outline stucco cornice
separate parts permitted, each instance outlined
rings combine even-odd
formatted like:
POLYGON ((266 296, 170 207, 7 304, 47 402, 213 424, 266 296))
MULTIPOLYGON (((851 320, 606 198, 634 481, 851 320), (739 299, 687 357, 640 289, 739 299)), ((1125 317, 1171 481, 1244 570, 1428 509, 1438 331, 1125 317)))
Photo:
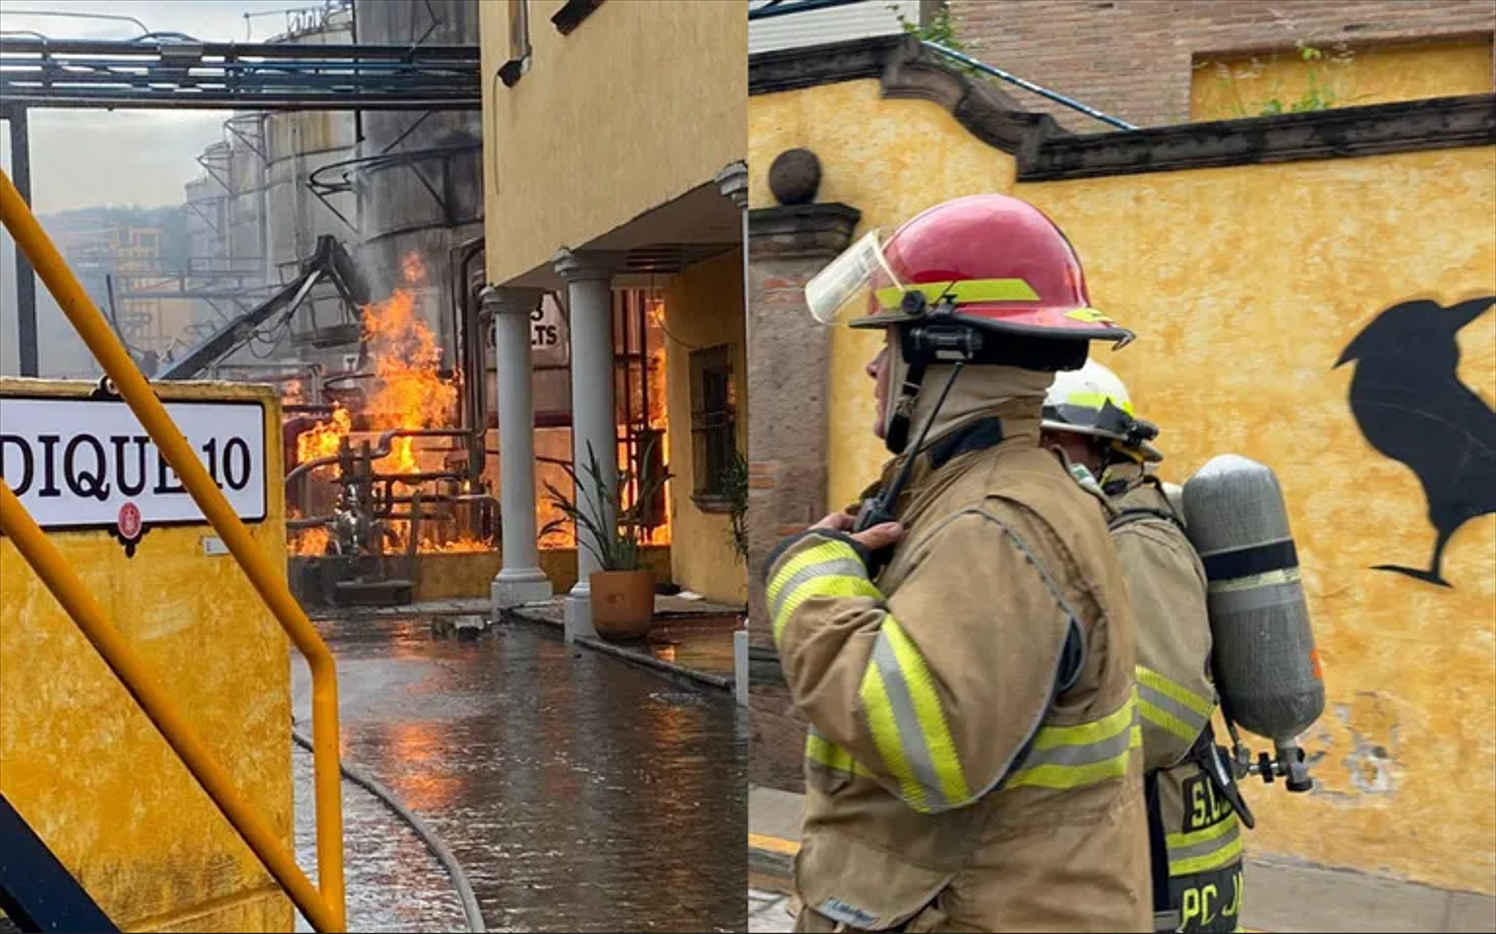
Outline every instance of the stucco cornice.
POLYGON ((1441 98, 1285 115, 1090 134, 1070 134, 1047 115, 1024 110, 994 83, 972 80, 910 36, 894 36, 761 53, 750 58, 750 94, 759 95, 877 77, 885 98, 927 100, 943 107, 977 138, 1015 157, 1018 181, 1046 181, 1252 164, 1318 160, 1496 144, 1496 94, 1441 98))

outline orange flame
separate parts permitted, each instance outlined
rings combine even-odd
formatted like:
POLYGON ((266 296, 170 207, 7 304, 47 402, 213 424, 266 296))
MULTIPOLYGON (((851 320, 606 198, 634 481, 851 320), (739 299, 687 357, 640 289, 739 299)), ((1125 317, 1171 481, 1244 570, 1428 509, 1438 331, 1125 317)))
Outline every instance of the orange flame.
POLYGON ((284 404, 300 404, 304 402, 304 388, 303 381, 299 379, 291 379, 283 384, 282 391, 282 400, 284 404))
POLYGON ((401 262, 403 278, 406 283, 412 285, 419 284, 425 281, 427 275, 424 262, 419 253, 413 251, 405 256, 401 262))
MULTIPOLYGON (((371 428, 431 428, 452 424, 459 387, 438 375, 441 351, 431 330, 416 312, 415 293, 398 288, 388 300, 365 307, 363 319, 363 338, 375 363, 376 384, 363 413, 371 428)), ((419 469, 412 438, 394 438, 390 455, 380 461, 380 469, 392 472, 413 472, 419 469)), ((411 272, 411 259, 419 270, 419 256, 407 256, 406 272, 411 272)))
MULTIPOLYGON (((658 299, 651 302, 647 310, 646 347, 650 348, 648 352, 648 373, 647 423, 649 428, 659 431, 656 456, 659 463, 666 464, 670 459, 668 427, 668 397, 665 318, 666 307, 663 301, 658 299)), ((668 545, 672 541, 668 505, 661 524, 649 530, 642 541, 651 545, 668 545)))
MULTIPOLYGON (((465 535, 449 541, 440 541, 428 531, 423 533, 416 549, 418 554, 447 553, 445 554, 489 552, 495 549, 491 542, 465 535)), ((410 525, 408 520, 397 520, 386 523, 387 553, 402 554, 408 549, 410 525)))
POLYGON ((293 531, 288 538, 288 550, 291 554, 302 555, 320 556, 326 554, 331 535, 330 530, 324 526, 314 526, 293 531))
MULTIPOLYGON (((305 463, 310 460, 339 454, 340 440, 349 434, 352 422, 350 413, 340 405, 334 404, 331 420, 319 422, 311 428, 297 436, 297 454, 298 463, 305 463)), ((313 475, 323 479, 331 473, 333 464, 313 469, 313 475)))
MULTIPOLYGON (((399 286, 386 300, 363 307, 361 333, 367 358, 373 361, 373 380, 360 411, 361 430, 380 431, 397 428, 422 429, 454 425, 460 378, 444 381, 439 374, 443 353, 432 330, 419 314, 416 290, 399 286)), ((337 454, 341 440, 352 433, 353 413, 335 403, 331 419, 323 420, 297 437, 298 461, 337 454)), ((402 437, 391 440, 390 453, 374 466, 380 473, 415 473, 426 469, 414 438, 402 437)), ((419 552, 488 551, 493 545, 470 537, 442 543, 423 533, 419 552)), ((292 549, 296 554, 321 553, 330 536, 327 528, 308 529, 293 537, 292 549)), ((401 260, 401 274, 407 286, 416 286, 426 281, 427 269, 419 253, 411 252, 401 260)), ((385 550, 403 552, 408 534, 408 523, 391 523, 385 550)), ((331 473, 331 465, 313 472, 321 479, 331 473)), ((287 394, 300 390, 299 385, 287 384, 287 394)))

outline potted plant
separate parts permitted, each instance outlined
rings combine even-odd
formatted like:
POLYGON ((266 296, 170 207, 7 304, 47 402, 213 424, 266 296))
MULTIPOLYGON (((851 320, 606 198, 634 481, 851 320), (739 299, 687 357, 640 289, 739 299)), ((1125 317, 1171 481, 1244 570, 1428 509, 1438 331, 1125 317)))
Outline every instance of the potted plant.
MULTIPOLYGON (((583 483, 573 465, 563 465, 580 496, 585 496, 586 509, 546 482, 547 497, 562 515, 550 522, 540 531, 542 537, 574 522, 579 547, 586 547, 602 568, 589 576, 593 624, 599 635, 609 639, 639 639, 647 633, 653 621, 655 583, 652 571, 643 564, 644 510, 660 487, 672 476, 666 468, 656 473, 650 468, 649 448, 639 458, 640 470, 621 469, 613 491, 605 489, 596 455, 589 443, 586 470, 589 482, 583 483), (632 485, 636 486, 633 501, 624 508, 622 493, 632 485), (598 518, 616 514, 614 524, 598 518)), ((657 439, 651 438, 647 447, 652 448, 657 439)))
POLYGON ((729 505, 729 515, 728 540, 738 561, 746 562, 749 554, 747 522, 748 502, 748 464, 742 453, 734 450, 732 462, 721 472, 721 486, 729 505))

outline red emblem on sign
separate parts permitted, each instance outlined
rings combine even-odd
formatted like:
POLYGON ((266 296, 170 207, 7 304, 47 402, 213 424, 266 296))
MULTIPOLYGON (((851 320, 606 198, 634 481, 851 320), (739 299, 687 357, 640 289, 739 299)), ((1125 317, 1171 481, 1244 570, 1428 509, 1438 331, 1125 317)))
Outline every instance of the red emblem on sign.
POLYGON ((121 537, 127 541, 138 539, 141 533, 142 519, 140 511, 134 503, 127 502, 120 509, 118 516, 118 526, 121 537))

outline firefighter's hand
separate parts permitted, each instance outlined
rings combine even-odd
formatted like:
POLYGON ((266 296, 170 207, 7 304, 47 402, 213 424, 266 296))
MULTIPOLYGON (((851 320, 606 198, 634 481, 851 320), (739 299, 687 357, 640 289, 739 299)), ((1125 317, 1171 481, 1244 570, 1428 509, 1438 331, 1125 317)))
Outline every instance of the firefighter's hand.
POLYGON ((811 529, 826 529, 846 533, 869 553, 874 554, 895 544, 903 538, 905 531, 903 526, 895 522, 883 523, 859 533, 851 534, 855 524, 855 517, 844 512, 830 514, 814 525, 811 529))

